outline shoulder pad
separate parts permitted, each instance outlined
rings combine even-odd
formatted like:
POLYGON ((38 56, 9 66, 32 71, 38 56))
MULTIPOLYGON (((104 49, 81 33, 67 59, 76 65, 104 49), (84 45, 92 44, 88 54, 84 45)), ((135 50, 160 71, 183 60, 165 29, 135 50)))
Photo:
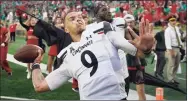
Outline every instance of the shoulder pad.
POLYGON ((110 23, 105 21, 103 22, 104 28, 104 32, 105 34, 110 31, 114 31, 114 29, 110 23))

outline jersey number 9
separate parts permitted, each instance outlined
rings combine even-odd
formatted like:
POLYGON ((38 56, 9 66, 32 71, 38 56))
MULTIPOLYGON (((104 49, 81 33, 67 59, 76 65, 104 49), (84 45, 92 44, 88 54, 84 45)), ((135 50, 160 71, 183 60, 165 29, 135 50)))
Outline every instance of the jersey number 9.
POLYGON ((98 62, 96 57, 91 51, 88 50, 84 51, 81 55, 81 61, 85 67, 89 68, 93 67, 91 72, 90 73, 90 77, 93 76, 93 75, 96 71, 98 67, 98 62), (85 57, 86 53, 91 59, 91 63, 88 63, 85 57))

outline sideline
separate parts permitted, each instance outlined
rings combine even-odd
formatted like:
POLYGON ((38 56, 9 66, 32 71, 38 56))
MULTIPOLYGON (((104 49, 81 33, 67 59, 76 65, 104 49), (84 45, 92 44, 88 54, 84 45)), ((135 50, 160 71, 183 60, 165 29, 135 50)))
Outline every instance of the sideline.
POLYGON ((21 98, 16 97, 4 96, 0 96, 1 101, 2 99, 15 100, 36 100, 38 99, 33 99, 21 98))

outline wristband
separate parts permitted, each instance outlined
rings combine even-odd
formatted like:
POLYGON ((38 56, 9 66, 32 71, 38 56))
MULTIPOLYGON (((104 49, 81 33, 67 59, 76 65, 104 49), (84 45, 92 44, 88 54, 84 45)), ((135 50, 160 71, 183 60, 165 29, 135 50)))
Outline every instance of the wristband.
POLYGON ((40 64, 38 63, 34 63, 32 66, 32 71, 35 69, 40 69, 40 64))

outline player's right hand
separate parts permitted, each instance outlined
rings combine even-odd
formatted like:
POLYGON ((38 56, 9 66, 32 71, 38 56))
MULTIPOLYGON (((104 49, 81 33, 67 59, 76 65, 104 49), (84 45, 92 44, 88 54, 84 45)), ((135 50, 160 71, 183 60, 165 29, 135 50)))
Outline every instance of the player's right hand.
POLYGON ((42 49, 38 49, 38 56, 35 60, 34 63, 41 63, 43 56, 42 58, 43 50, 42 49))

